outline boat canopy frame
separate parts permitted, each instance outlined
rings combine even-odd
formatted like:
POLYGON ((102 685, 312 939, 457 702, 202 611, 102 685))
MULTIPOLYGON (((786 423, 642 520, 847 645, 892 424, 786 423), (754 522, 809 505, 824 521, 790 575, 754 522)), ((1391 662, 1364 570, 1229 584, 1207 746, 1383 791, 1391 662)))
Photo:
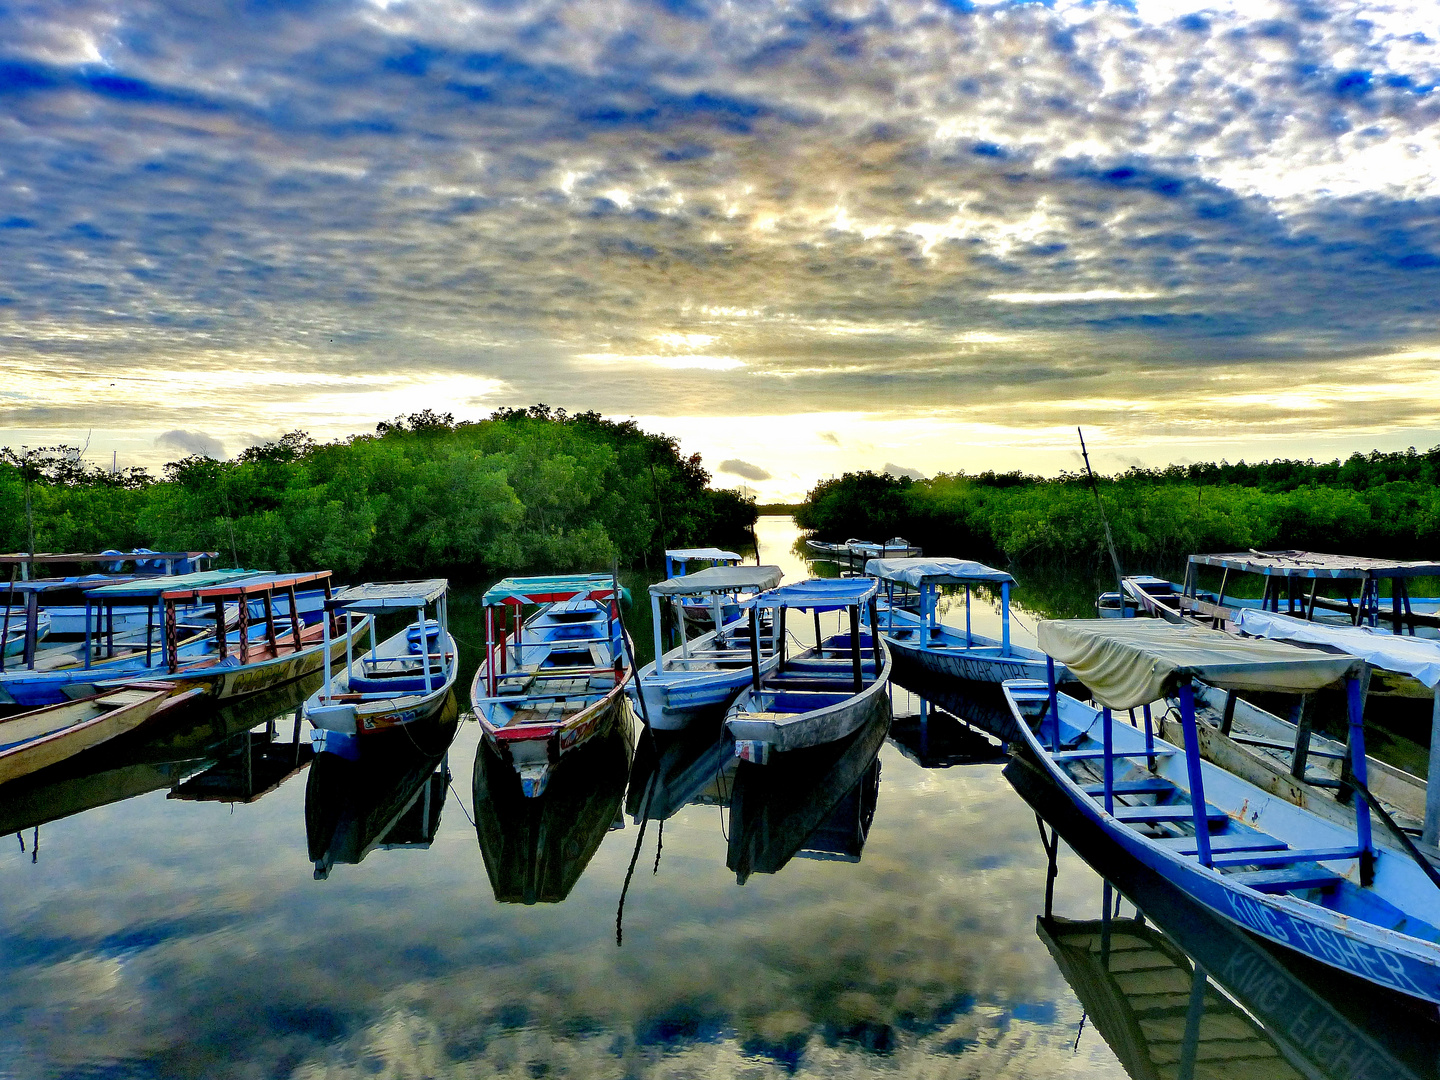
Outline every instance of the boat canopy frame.
MULTIPOLYGON (((899 584, 918 589, 922 631, 933 631, 939 627, 938 604, 941 585, 959 585, 965 588, 965 640, 967 649, 973 647, 972 606, 972 588, 976 585, 999 585, 1001 594, 1001 657, 1011 656, 1010 613, 1011 587, 1016 581, 1009 573, 972 560, 912 557, 892 559, 869 559, 865 566, 866 574, 886 582, 887 606, 886 633, 894 633, 894 585, 899 584)), ((922 643, 928 642, 928 635, 922 635, 922 643)))
POLYGON ((498 696, 500 678, 508 674, 510 624, 512 617, 509 609, 513 608, 514 640, 517 658, 522 655, 524 624, 523 610, 526 605, 540 606, 580 599, 606 604, 612 658, 617 684, 628 657, 620 611, 622 600, 628 600, 628 591, 620 586, 616 575, 592 573, 550 576, 505 578, 488 588, 482 599, 485 615, 485 643, 482 663, 486 666, 486 688, 490 699, 498 696))
POLYGON ((448 578, 431 578, 409 581, 366 583, 347 587, 331 594, 327 585, 323 636, 324 654, 327 658, 321 701, 327 705, 334 703, 334 682, 329 670, 332 630, 339 636, 339 615, 343 613, 345 649, 344 670, 349 673, 353 664, 354 614, 373 616, 369 621, 370 661, 376 663, 378 646, 377 617, 409 610, 415 613, 414 627, 418 633, 424 680, 424 694, 429 695, 438 686, 445 686, 459 658, 448 653, 448 578), (432 675, 432 658, 429 645, 429 621, 426 610, 431 606, 435 608, 440 664, 438 676, 432 675))

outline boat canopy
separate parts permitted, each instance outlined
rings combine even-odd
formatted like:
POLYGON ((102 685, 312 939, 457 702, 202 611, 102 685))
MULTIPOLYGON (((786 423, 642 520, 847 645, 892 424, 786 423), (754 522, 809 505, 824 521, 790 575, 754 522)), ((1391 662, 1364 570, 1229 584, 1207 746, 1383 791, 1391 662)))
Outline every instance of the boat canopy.
POLYGON ((768 590, 780 585, 782 570, 774 565, 713 566, 688 575, 668 579, 650 586, 649 591, 653 596, 702 595, 749 590, 768 590))
POLYGON ((139 598, 154 598, 168 592, 194 590, 231 584, 241 579, 264 576, 271 577, 275 575, 262 571, 230 569, 200 572, 184 575, 144 577, 100 586, 86 590, 87 597, 100 601, 139 598))
POLYGON ((434 578, 414 581, 367 583, 348 587, 338 592, 325 603, 326 609, 343 609, 359 613, 378 614, 394 611, 410 611, 433 604, 448 590, 448 579, 434 578))
MULTIPOLYGON (((502 602, 516 605, 553 603, 579 597, 595 600, 605 600, 613 597, 615 582, 611 574, 580 574, 570 575, 507 578, 491 586, 483 596, 483 605, 488 606, 502 602)), ((622 598, 626 594, 622 588, 622 598)))
POLYGON ((1293 550, 1267 551, 1250 550, 1246 552, 1200 555, 1190 555, 1189 562, 1193 565, 1201 565, 1279 577, 1343 579, 1400 578, 1440 576, 1440 562, 1424 561, 1398 561, 1293 550))
POLYGON ((774 589, 761 596, 763 606, 781 606, 816 611, 828 611, 863 605, 876 595, 878 583, 874 578, 863 577, 810 579, 774 589))
POLYGON ((1238 609, 1231 619, 1232 626, 1244 633, 1257 637, 1300 644, 1330 646, 1359 657, 1378 667, 1410 675, 1432 689, 1440 685, 1440 641, 1380 632, 1367 626, 1341 627, 1307 621, 1282 614, 1252 609, 1238 609))
POLYGON ((1148 704, 1172 693, 1181 682, 1192 677, 1224 689, 1304 694, 1312 692, 1359 673, 1364 663, 1352 655, 1323 653, 1261 638, 1241 638, 1209 628, 1145 619, 1042 620, 1037 633, 1040 648, 1071 671, 1102 705, 1120 710, 1148 704))
POLYGON ((884 580, 897 582, 919 588, 922 584, 941 585, 951 584, 958 585, 1014 583, 1014 578, 1007 572, 995 569, 975 561, 950 558, 917 558, 885 558, 868 560, 865 566, 865 573, 884 580))
POLYGON ((664 553, 665 557, 672 560, 686 562, 693 561, 742 562, 742 556, 734 552, 711 547, 713 548, 666 549, 664 553))

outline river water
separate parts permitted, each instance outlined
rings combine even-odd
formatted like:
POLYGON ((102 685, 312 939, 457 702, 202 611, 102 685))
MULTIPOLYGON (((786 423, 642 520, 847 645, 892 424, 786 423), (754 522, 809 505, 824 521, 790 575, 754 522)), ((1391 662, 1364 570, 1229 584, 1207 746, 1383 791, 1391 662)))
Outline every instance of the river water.
MULTIPOLYGON (((713 766, 707 740, 658 744, 619 733, 593 744, 554 778, 542 805, 524 805, 485 756, 473 721, 425 734, 381 763, 310 762, 292 716, 309 685, 92 752, 25 785, 0 788, 0 998, 0 1077, 641 1076, 1249 1077, 1434 1075, 1436 1040, 1429 1019, 1258 946, 1077 835, 1024 768, 939 706, 897 687, 892 730, 866 734, 807 767, 760 778, 713 766), (1027 796, 1066 834, 1052 843, 1027 796)), ((789 518, 763 518, 756 531, 762 555, 794 580, 807 574, 789 518)), ((451 615, 472 669, 481 636, 476 592, 456 595, 451 615)), ((1037 613, 1020 603, 1015 639, 1030 644, 1037 613)), ((648 611, 634 605, 636 643, 648 653, 648 611)), ((992 603, 978 602, 977 630, 999 624, 992 603)), ((955 713, 994 705, 946 700, 955 713)))

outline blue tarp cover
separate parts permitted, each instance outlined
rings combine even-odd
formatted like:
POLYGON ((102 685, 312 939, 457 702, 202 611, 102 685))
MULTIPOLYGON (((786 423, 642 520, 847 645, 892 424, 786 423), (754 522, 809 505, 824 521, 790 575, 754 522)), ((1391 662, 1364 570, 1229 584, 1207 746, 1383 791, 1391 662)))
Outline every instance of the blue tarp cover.
POLYGON ((781 606, 823 611, 865 604, 868 600, 876 595, 878 583, 875 579, 864 577, 811 579, 778 588, 762 594, 760 601, 762 606, 781 606))

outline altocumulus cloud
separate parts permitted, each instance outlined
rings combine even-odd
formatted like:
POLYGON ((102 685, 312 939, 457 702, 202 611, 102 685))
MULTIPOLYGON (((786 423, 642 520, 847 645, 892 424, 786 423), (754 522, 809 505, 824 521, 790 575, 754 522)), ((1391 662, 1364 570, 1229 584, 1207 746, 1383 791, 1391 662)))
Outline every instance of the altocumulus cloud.
POLYGON ((1060 427, 1078 417, 1150 440, 1207 431, 1292 435, 1440 425, 1433 361, 1440 287, 1440 59, 1425 35, 1430 5, 1260 3, 1217 8, 1089 3, 952 5, 932 0, 660 5, 614 0, 301 5, 185 12, 127 0, 7 8, 0 18, 0 192, 0 398, 0 423, 17 431, 91 422, 157 432, 197 416, 213 432, 269 427, 275 414, 352 430, 372 423, 392 375, 433 382, 474 409, 574 395, 568 406, 667 416, 929 409, 932 415, 1000 428, 1060 427), (193 375, 205 389, 182 407, 125 393, 137 361, 193 375), (1183 423, 1160 406, 1190 401, 1183 423))

